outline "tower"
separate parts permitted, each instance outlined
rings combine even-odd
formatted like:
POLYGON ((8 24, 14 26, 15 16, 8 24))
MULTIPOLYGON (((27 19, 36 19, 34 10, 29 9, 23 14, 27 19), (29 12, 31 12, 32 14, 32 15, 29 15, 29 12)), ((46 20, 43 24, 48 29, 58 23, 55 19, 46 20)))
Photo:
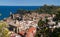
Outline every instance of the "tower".
POLYGON ((13 15, 11 11, 10 14, 11 19, 14 19, 14 13, 13 15))

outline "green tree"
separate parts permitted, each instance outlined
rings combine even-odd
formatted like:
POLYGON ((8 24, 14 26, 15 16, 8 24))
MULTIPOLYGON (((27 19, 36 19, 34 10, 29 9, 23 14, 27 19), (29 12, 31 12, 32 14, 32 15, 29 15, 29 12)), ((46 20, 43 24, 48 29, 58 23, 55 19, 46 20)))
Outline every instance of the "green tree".
POLYGON ((0 37, 10 37, 10 34, 8 34, 9 32, 8 28, 7 30, 8 24, 5 22, 0 22, 0 37))
POLYGON ((55 10, 57 12, 53 13, 56 15, 53 20, 58 21, 60 20, 60 8, 59 8, 55 10))
POLYGON ((48 31, 49 33, 48 29, 49 30, 47 26, 46 28, 46 24, 47 20, 46 21, 42 21, 42 20, 43 19, 39 20, 38 25, 37 34, 36 32, 36 37, 48 37, 48 31))

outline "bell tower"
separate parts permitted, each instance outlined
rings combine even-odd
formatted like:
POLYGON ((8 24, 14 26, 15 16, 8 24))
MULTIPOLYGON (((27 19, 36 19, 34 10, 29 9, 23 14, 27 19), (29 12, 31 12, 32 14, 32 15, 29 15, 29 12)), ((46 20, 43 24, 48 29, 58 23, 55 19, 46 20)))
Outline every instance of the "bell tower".
POLYGON ((14 13, 13 15, 11 11, 10 14, 11 19, 14 19, 14 13))

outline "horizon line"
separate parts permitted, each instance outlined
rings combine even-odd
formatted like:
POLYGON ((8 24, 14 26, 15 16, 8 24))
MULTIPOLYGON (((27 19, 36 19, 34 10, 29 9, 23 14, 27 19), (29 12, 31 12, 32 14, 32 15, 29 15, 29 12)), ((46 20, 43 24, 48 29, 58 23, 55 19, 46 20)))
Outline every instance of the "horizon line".
POLYGON ((52 6, 60 6, 60 5, 50 4, 44 4, 42 5, 0 5, 1 6, 44 6, 45 5, 50 6, 54 5, 52 6))

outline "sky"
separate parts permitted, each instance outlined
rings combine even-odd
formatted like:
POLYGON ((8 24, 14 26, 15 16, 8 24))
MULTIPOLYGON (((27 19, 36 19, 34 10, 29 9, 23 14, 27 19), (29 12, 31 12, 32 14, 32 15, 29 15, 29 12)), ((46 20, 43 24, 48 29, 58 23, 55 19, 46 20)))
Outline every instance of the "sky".
POLYGON ((60 0, 0 0, 0 6, 41 6, 45 4, 50 5, 56 5, 60 6, 60 0))

